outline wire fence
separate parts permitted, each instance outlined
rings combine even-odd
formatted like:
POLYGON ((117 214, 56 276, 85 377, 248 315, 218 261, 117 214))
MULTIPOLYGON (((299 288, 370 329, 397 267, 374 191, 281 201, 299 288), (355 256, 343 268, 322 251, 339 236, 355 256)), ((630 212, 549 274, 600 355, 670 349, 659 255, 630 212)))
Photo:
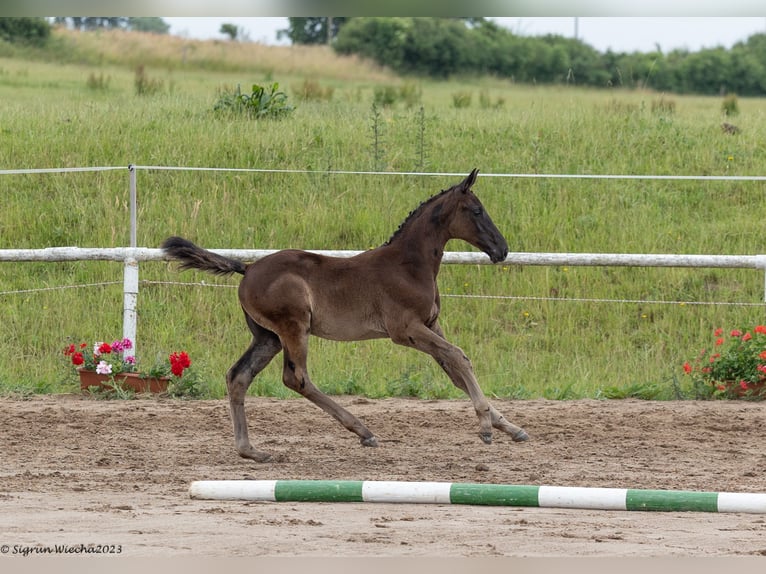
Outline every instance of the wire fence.
MULTIPOLYGON (((288 174, 347 175, 365 177, 412 176, 421 177, 464 177, 463 173, 286 169, 231 168, 143 165, 128 164, 124 166, 16 169, 0 170, 0 176, 20 176, 32 174, 56 174, 126 170, 129 174, 131 222, 131 247, 109 249, 66 247, 51 247, 39 249, 0 249, 0 261, 63 261, 104 260, 124 262, 124 336, 135 340, 136 324, 136 307, 139 284, 166 285, 193 287, 234 288, 230 285, 201 282, 140 281, 138 275, 138 261, 159 260, 165 258, 160 249, 136 247, 137 210, 136 205, 137 190, 136 171, 185 171, 288 174)), ((583 253, 510 253, 504 265, 674 267, 741 268, 756 269, 766 273, 766 255, 706 255, 583 253)), ((766 307, 766 302, 740 302, 638 299, 618 299, 523 295, 453 294, 444 293, 441 297, 448 298, 611 304, 695 305, 766 307)), ((759 182, 766 181, 766 176, 711 176, 655 175, 487 173, 482 173, 479 177, 494 178, 620 180, 639 180, 759 182)), ((0 296, 25 295, 63 289, 78 289, 121 284, 117 281, 111 281, 0 291, 0 296)), ((479 253, 445 252, 443 264, 488 264, 486 257, 479 253)), ((212 249, 229 257, 252 261, 269 254, 274 250, 256 250, 212 249)), ((323 254, 341 257, 351 257, 359 251, 314 251, 323 254)), ((766 301, 766 276, 764 282, 764 301, 766 301)))

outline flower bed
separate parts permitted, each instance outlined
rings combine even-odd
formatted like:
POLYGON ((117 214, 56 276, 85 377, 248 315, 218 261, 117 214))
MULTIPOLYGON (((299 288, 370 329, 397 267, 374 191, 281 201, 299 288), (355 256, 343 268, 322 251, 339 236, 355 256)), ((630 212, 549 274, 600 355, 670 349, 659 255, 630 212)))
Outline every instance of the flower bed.
POLYGON ((751 329, 733 329, 727 333, 722 327, 713 331, 713 345, 708 349, 703 349, 693 361, 684 363, 683 368, 686 375, 691 377, 698 396, 712 398, 763 400, 766 396, 766 326, 758 325, 751 329))

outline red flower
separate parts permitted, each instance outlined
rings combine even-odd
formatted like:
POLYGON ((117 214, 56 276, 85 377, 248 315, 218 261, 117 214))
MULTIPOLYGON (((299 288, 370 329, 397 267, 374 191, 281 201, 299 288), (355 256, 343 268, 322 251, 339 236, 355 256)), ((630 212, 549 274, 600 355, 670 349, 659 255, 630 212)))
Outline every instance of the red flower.
POLYGON ((724 340, 723 338, 718 338, 715 343, 716 346, 719 346, 723 344, 724 340))
POLYGON ((754 331, 759 334, 766 334, 766 326, 762 325, 759 325, 754 328, 754 331))
POLYGON ((179 377, 183 375, 183 371, 191 365, 190 358, 186 352, 179 352, 181 353, 174 352, 169 356, 169 360, 171 365, 171 371, 174 375, 179 377))
POLYGON ((766 350, 765 350, 758 354, 759 358, 766 360, 766 350))
POLYGON ((112 352, 112 348, 110 344, 106 342, 104 342, 99 346, 98 350, 99 354, 108 354, 112 352))
POLYGON ((723 333, 723 328, 719 328, 714 331, 714 335, 717 337, 720 337, 723 333))
POLYGON ((73 352, 71 356, 71 360, 73 365, 82 365, 84 362, 84 358, 81 352, 73 352))
POLYGON ((733 337, 740 337, 742 334, 742 332, 736 329, 735 329, 731 331, 730 335, 733 337))
POLYGON ((73 355, 75 352, 75 346, 74 344, 70 344, 67 348, 64 349, 64 354, 67 356, 73 355))
POLYGON ((750 332, 748 332, 742 337, 742 341, 748 341, 753 338, 750 332))
POLYGON ((684 371, 686 374, 690 374, 692 372, 692 368, 690 364, 687 362, 685 362, 683 366, 684 371))
POLYGON ((748 388, 748 383, 744 380, 743 380, 739 382, 740 386, 743 390, 747 390, 748 388))

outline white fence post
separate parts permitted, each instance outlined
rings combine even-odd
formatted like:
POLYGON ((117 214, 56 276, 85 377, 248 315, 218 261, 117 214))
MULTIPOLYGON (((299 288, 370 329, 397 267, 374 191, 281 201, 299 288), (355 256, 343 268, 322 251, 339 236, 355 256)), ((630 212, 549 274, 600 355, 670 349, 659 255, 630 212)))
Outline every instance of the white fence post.
MULTIPOLYGON (((139 284, 139 270, 138 261, 132 256, 127 256, 124 261, 123 304, 123 338, 130 339, 133 343, 133 347, 125 351, 124 356, 135 356, 137 343, 137 304, 139 284)), ((135 168, 132 164, 128 166, 130 186, 130 247, 134 250, 137 246, 137 180, 135 168)))
POLYGON ((123 311, 123 338, 129 338, 133 343, 133 348, 129 349, 124 352, 124 356, 135 356, 136 351, 137 311, 136 312, 139 284, 139 276, 138 261, 133 257, 126 257, 124 262, 123 311))

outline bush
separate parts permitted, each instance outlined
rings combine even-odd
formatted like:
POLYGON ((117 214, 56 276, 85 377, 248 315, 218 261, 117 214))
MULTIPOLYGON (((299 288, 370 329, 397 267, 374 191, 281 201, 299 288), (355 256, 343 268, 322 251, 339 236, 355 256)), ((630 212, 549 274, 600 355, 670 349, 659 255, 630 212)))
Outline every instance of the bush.
POLYGON ((294 111, 294 107, 287 103, 287 94, 278 90, 279 86, 275 81, 268 92, 265 87, 253 83, 251 94, 242 93, 239 85, 233 93, 222 93, 214 107, 214 111, 247 114, 254 118, 283 118, 294 111))
POLYGON ((293 87, 292 89, 299 99, 306 101, 313 100, 320 101, 324 100, 329 102, 332 98, 334 93, 334 87, 321 87, 318 81, 306 79, 300 87, 293 87))
POLYGON ((50 26, 44 18, 37 17, 17 18, 8 18, 4 17, 0 19, 0 40, 11 42, 24 42, 36 45, 44 45, 50 35, 50 26))
POLYGON ((465 108, 470 107, 472 98, 471 92, 461 91, 452 94, 453 106, 456 108, 465 108))
POLYGON ((721 108, 722 111, 725 116, 733 116, 739 113, 738 99, 736 94, 728 94, 723 100, 721 108))
POLYGON ((163 88, 163 81, 160 79, 149 78, 145 71, 144 65, 139 65, 136 69, 135 73, 134 84, 137 95, 152 95, 161 92, 163 88))

